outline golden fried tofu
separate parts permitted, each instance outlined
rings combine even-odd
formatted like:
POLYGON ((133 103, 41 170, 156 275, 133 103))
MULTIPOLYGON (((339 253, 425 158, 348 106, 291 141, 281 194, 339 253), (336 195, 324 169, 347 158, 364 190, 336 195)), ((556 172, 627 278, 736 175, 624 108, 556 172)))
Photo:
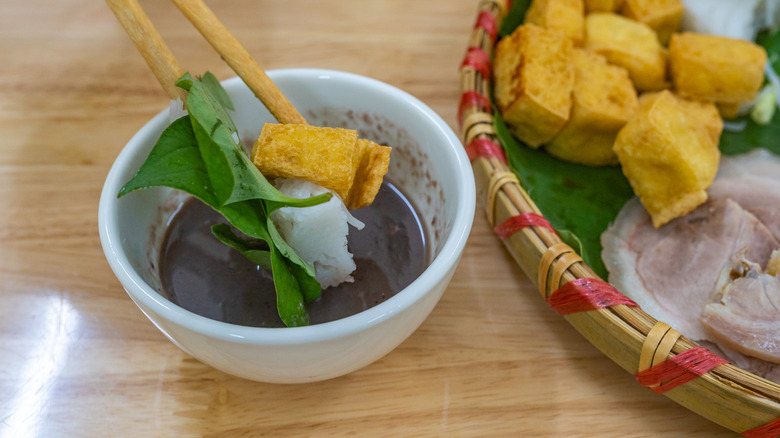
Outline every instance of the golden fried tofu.
POLYGON ((583 0, 533 0, 525 16, 525 23, 530 23, 538 25, 547 29, 560 31, 567 37, 571 39, 574 45, 581 45, 583 39, 584 17, 584 5, 583 0))
POLYGON ((659 227, 671 220, 687 213, 707 199, 706 189, 711 185, 718 168, 720 153, 707 130, 693 117, 689 116, 683 107, 671 93, 663 92, 647 105, 643 105, 618 134, 614 147, 622 168, 634 191, 651 216, 654 227, 659 227))
POLYGON ((537 147, 553 138, 560 130, 568 119, 571 106, 571 92, 574 81, 574 72, 568 61, 572 47, 571 41, 558 32, 545 29, 533 24, 523 24, 497 44, 494 56, 494 91, 497 105, 513 134, 530 146, 537 147))
POLYGON ((621 12, 625 16, 632 19, 647 25, 655 31, 661 44, 667 45, 672 34, 678 30, 684 11, 684 7, 681 0, 625 0, 621 12))
MULTIPOLYGON (((720 116, 718 108, 711 102, 704 102, 685 99, 678 96, 674 96, 682 107, 686 114, 699 122, 705 129, 717 146, 723 129, 723 121, 720 116)), ((660 92, 644 93, 639 98, 639 103, 640 107, 650 105, 662 95, 670 92, 666 90, 660 92)))
POLYGON ((575 74, 575 82, 573 90, 573 105, 569 120, 560 132, 545 147, 550 154, 565 160, 595 166, 617 164, 618 160, 613 150, 613 145, 618 132, 625 124, 637 109, 637 94, 626 70, 619 66, 608 64, 604 56, 582 49, 573 49, 571 60, 575 74))
POLYGON ((616 12, 620 10, 625 0, 585 0, 585 10, 587 14, 598 12, 616 12))
POLYGON ((731 119, 737 117, 741 106, 741 102, 731 103, 717 102, 716 106, 720 114, 723 119, 731 119))
POLYGON ((391 148, 378 145, 367 140, 359 140, 356 131, 342 128, 325 128, 299 124, 274 124, 266 123, 252 150, 252 161, 266 177, 298 178, 310 181, 336 192, 342 199, 348 208, 353 209, 369 205, 374 199, 388 167, 391 148))
POLYGON ((621 66, 627 69, 636 89, 640 91, 655 91, 667 88, 665 52, 659 42, 655 32, 645 24, 611 13, 595 13, 587 16, 585 22, 585 48, 591 50, 604 56, 610 63, 621 66))
POLYGON ((368 140, 358 138, 357 143, 358 154, 361 158, 355 176, 353 184, 348 196, 347 207, 353 209, 360 208, 371 204, 380 188, 384 175, 387 171, 389 164, 391 149, 390 147, 382 146, 368 140))
POLYGON ((733 104, 752 100, 758 92, 764 80, 764 71, 767 55, 763 48, 750 41, 686 32, 672 35, 669 47, 669 60, 671 77, 676 91, 682 97, 698 100, 733 104))

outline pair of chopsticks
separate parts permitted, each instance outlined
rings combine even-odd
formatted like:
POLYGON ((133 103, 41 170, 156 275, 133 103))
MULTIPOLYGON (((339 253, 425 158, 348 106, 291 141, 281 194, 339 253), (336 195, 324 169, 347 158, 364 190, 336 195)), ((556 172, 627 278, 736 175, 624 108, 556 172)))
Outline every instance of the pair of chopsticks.
MULTIPOLYGON (((171 0, 209 43, 246 84, 280 123, 306 124, 305 118, 294 107, 259 66, 253 58, 201 0, 171 0)), ((175 83, 184 73, 172 53, 150 21, 137 0, 105 0, 122 26, 170 98, 184 101, 185 91, 175 86, 175 83)))

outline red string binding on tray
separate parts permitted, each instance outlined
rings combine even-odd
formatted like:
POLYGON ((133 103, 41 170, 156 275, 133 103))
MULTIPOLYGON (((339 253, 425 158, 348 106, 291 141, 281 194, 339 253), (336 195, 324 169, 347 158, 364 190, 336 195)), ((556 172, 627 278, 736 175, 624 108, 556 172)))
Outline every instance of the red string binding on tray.
POLYGON ((744 432, 741 435, 748 438, 775 438, 780 436, 780 418, 774 421, 763 426, 758 427, 744 432))
POLYGON ((462 124, 462 116, 464 111, 475 107, 488 114, 492 114, 492 107, 489 99, 483 95, 475 91, 472 90, 462 93, 457 113, 457 120, 462 124))
POLYGON ((632 306, 638 305, 620 293, 610 284, 594 278, 579 278, 566 283, 556 290, 547 298, 547 302, 555 311, 561 315, 566 315, 586 311, 590 311, 621 304, 632 306))
POLYGON ((487 138, 482 137, 474 139, 467 144, 465 148, 467 154, 470 161, 472 161, 480 157, 494 157, 506 164, 507 160, 506 156, 502 148, 498 144, 487 138))
POLYGON ((486 33, 490 36, 492 42, 495 42, 498 32, 495 17, 486 10, 480 13, 475 24, 474 28, 480 28, 484 29, 486 33))
POLYGON ((489 79, 491 76, 491 71, 490 58, 484 50, 478 47, 472 46, 467 49, 467 51, 464 59, 460 67, 469 66, 479 71, 484 79, 489 79))
POLYGON ((554 233, 555 231, 549 222, 541 215, 531 212, 513 216, 493 228, 502 241, 515 233, 529 226, 536 226, 545 228, 554 233))
POLYGON ((646 370, 639 372, 635 376, 640 384, 647 386, 656 393, 663 393, 703 375, 717 366, 718 366, 729 362, 703 347, 695 347, 670 358, 646 370))

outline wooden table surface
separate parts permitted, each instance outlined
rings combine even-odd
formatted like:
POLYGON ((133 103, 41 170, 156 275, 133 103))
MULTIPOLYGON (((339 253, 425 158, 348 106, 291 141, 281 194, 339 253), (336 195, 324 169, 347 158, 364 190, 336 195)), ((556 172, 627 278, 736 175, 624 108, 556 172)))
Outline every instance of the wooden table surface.
MULTIPOLYGON (((350 375, 324 382, 301 385, 272 385, 238 379, 201 364, 168 341, 130 301, 106 263, 98 238, 97 213, 100 190, 111 163, 134 132, 166 105, 168 100, 103 1, 2 0, 0 8, 0 437, 296 436, 732 436, 730 432, 638 385, 633 377, 608 360, 542 302, 532 284, 516 266, 478 211, 462 262, 442 300, 419 330, 386 357, 350 375)), ((289 1, 209 0, 210 7, 265 68, 314 67, 343 70, 373 77, 408 91, 436 110, 454 129, 459 94, 458 71, 476 15, 477 0, 435 0, 289 1)), ((220 80, 234 75, 169 2, 148 0, 141 2, 184 68, 199 74, 210 69, 220 80)))

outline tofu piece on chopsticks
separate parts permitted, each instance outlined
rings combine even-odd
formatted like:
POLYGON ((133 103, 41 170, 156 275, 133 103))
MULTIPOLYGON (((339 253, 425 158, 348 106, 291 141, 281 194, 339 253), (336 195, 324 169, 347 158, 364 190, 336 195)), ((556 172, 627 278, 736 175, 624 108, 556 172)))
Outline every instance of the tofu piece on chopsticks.
POLYGON ((276 124, 266 123, 254 145, 251 156, 253 162, 265 176, 275 178, 294 178, 307 180, 336 192, 349 209, 357 209, 371 204, 376 196, 389 165, 391 148, 363 139, 359 139, 356 131, 351 129, 318 127, 302 124, 276 124))

